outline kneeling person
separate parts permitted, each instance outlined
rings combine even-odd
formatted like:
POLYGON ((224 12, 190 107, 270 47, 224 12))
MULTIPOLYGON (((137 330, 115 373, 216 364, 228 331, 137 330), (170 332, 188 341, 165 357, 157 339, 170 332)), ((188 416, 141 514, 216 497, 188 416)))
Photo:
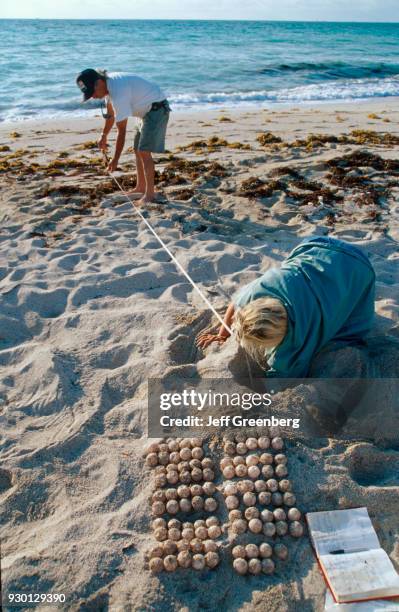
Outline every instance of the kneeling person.
MULTIPOLYGON (((372 327, 375 305, 375 273, 366 255, 355 246, 340 240, 327 237, 313 237, 305 240, 294 249, 279 268, 271 268, 258 279, 241 289, 227 309, 224 320, 228 328, 232 328, 239 344, 263 366, 269 366, 265 375, 291 378, 302 378, 308 375, 313 357, 331 341, 343 343, 361 342, 372 327)), ((198 336, 197 345, 204 348, 213 342, 225 342, 230 333, 222 325, 217 335, 205 332, 198 336)))

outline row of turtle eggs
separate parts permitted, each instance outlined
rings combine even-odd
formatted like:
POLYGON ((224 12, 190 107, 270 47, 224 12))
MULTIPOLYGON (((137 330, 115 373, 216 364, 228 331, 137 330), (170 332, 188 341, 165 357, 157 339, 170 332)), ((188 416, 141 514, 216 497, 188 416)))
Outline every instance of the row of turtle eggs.
POLYGON ((287 456, 283 453, 278 453, 275 455, 267 452, 262 454, 252 453, 245 457, 242 455, 238 455, 233 457, 227 456, 221 459, 220 465, 222 470, 229 465, 237 466, 240 465, 247 465, 247 467, 260 464, 265 465, 270 465, 274 463, 277 465, 286 465, 288 460, 287 461, 287 456))
POLYGON ((253 480, 259 479, 261 477, 268 479, 275 477, 279 478, 285 478, 288 474, 288 468, 284 465, 277 465, 274 469, 272 465, 263 465, 260 467, 253 465, 248 466, 241 464, 235 465, 237 466, 227 465, 222 472, 225 479, 242 478, 248 477, 253 480))
POLYGON ((146 450, 146 454, 164 452, 177 452, 185 448, 193 449, 197 447, 202 447, 204 441, 200 438, 186 438, 182 439, 170 439, 166 441, 160 442, 154 442, 150 443, 146 450))
POLYGON ((158 465, 176 464, 176 465, 183 461, 189 461, 193 459, 200 460, 204 458, 204 450, 200 447, 195 447, 191 449, 184 446, 180 451, 176 451, 168 452, 170 451, 151 452, 147 454, 146 463, 149 467, 154 467, 158 465))
POLYGON ((237 509, 231 510, 229 513, 229 518, 230 524, 236 520, 242 520, 261 519, 263 523, 270 523, 280 521, 301 521, 301 513, 297 508, 293 507, 286 512, 280 507, 273 510, 266 509, 260 510, 254 506, 251 506, 245 509, 244 513, 237 509))
MULTIPOLYGON (((167 522, 161 518, 155 519, 152 523, 155 539, 160 542, 168 540, 176 542, 182 540, 188 543, 193 542, 194 546, 196 541, 211 540, 217 539, 222 533, 218 517, 212 516, 204 520, 200 519, 193 523, 189 522, 182 522, 176 519, 172 519, 167 522)), ((201 550, 193 550, 193 552, 201 552, 201 550)))
POLYGON ((283 543, 276 543, 273 547, 269 544, 264 542, 259 545, 250 543, 245 546, 241 545, 235 546, 232 550, 232 555, 234 559, 233 564, 234 569, 241 575, 249 573, 255 575, 262 573, 269 575, 273 573, 275 569, 275 564, 271 557, 274 554, 279 560, 286 560, 288 557, 288 549, 283 543))
POLYGON ((210 482, 206 482, 201 485, 197 483, 190 486, 186 485, 181 485, 177 488, 159 489, 155 490, 152 496, 152 502, 159 501, 165 502, 169 500, 191 498, 204 495, 211 496, 216 492, 216 487, 214 483, 210 482))
POLYGON ((262 534, 267 537, 273 537, 276 535, 282 537, 288 534, 294 537, 301 537, 303 534, 303 529, 302 524, 298 521, 293 521, 289 523, 285 520, 279 520, 274 523, 274 522, 263 521, 262 517, 258 518, 253 518, 248 520, 244 519, 236 519, 231 522, 231 530, 238 535, 245 533, 248 529, 253 534, 262 534))
POLYGON ((271 448, 274 450, 279 451, 284 448, 284 440, 279 436, 271 438, 264 436, 261 437, 257 438, 252 437, 240 442, 226 441, 223 447, 226 454, 231 455, 245 455, 248 451, 260 449, 265 450, 271 448))
POLYGON ((278 481, 275 479, 262 480, 260 479, 255 481, 249 480, 241 480, 237 482, 226 482, 223 487, 223 493, 226 497, 232 495, 243 495, 248 492, 251 493, 278 493, 276 492, 285 493, 292 492, 292 486, 291 481, 284 479, 278 481))
POLYGON ((169 484, 172 485, 176 485, 179 483, 186 484, 190 484, 193 482, 212 482, 215 477, 215 473, 211 467, 205 467, 210 464, 204 462, 206 461, 204 458, 202 466, 194 465, 190 465, 187 461, 180 467, 173 464, 168 465, 161 471, 156 468, 155 475, 155 488, 161 488, 169 484))
POLYGON ((190 551, 184 550, 175 555, 169 554, 163 558, 159 557, 152 557, 149 562, 149 569, 154 573, 159 573, 163 571, 172 572, 176 571, 179 567, 185 569, 192 568, 198 571, 204 570, 206 567, 210 569, 216 568, 220 561, 220 557, 216 551, 210 551, 204 554, 199 553, 193 554, 190 551))
MULTIPOLYGON (((257 503, 262 506, 273 505, 274 507, 278 507, 284 505, 288 507, 294 507, 296 502, 296 496, 290 491, 282 493, 277 491, 272 492, 270 491, 262 491, 258 493, 248 491, 242 494, 242 501, 245 507, 255 506, 257 503)), ((226 495, 225 499, 225 503, 228 510, 239 508, 240 502, 238 495, 226 495)))
POLYGON ((157 500, 152 503, 151 509, 153 516, 161 516, 166 513, 173 515, 183 512, 185 513, 193 511, 200 511, 204 510, 207 512, 213 512, 217 509, 218 505, 217 501, 212 497, 206 497, 205 499, 201 496, 198 495, 191 498, 192 499, 183 498, 179 500, 175 499, 171 499, 166 502, 157 500))
POLYGON ((242 558, 246 559, 257 558, 270 558, 274 554, 279 560, 286 560, 288 557, 288 549, 283 543, 277 543, 273 546, 268 543, 264 542, 258 545, 251 543, 244 545, 236 545, 232 550, 232 554, 233 558, 242 558))
POLYGON ((249 438, 253 438, 257 440, 264 437, 273 438, 281 435, 281 428, 278 426, 271 426, 269 429, 263 428, 261 436, 256 433, 252 433, 247 430, 239 430, 235 433, 228 431, 223 434, 223 441, 226 442, 230 441, 241 442, 245 442, 249 438))
POLYGON ((270 478, 275 475, 279 478, 283 478, 288 475, 287 462, 287 458, 285 454, 280 453, 274 456, 269 453, 264 453, 260 455, 251 454, 244 458, 243 456, 225 457, 220 461, 220 465, 224 478, 229 479, 236 477, 243 478, 247 476, 252 479, 258 478, 261 474, 266 478, 270 478), (274 462, 275 467, 272 466, 274 462))

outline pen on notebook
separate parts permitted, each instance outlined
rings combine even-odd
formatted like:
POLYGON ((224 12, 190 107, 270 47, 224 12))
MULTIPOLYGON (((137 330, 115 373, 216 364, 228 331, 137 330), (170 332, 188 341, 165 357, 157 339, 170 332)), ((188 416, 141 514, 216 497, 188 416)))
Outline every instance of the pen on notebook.
POLYGON ((339 555, 340 554, 348 554, 361 552, 365 552, 369 549, 358 549, 347 551, 346 551, 343 549, 336 549, 338 550, 329 551, 329 554, 339 555))

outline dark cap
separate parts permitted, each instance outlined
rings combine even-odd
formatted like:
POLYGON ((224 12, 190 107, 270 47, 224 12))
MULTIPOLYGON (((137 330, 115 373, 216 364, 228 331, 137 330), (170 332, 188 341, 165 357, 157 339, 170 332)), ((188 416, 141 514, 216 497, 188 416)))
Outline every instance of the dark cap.
POLYGON ((90 68, 82 71, 77 77, 76 82, 83 94, 83 101, 86 101, 92 97, 94 93, 94 89, 96 81, 103 77, 95 70, 90 68))

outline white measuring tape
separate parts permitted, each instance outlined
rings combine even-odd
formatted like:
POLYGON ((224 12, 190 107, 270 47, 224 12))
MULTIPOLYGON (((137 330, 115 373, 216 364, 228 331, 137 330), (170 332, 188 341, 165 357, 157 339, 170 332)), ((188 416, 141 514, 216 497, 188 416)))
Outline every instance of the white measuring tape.
POLYGON ((224 321, 198 286, 189 275, 181 264, 173 254, 148 221, 143 215, 139 209, 130 198, 120 183, 112 173, 108 170, 107 171, 121 191, 132 205, 134 209, 146 226, 155 237, 170 257, 178 269, 185 277, 207 306, 216 317, 223 327, 232 335, 232 331, 224 321))

